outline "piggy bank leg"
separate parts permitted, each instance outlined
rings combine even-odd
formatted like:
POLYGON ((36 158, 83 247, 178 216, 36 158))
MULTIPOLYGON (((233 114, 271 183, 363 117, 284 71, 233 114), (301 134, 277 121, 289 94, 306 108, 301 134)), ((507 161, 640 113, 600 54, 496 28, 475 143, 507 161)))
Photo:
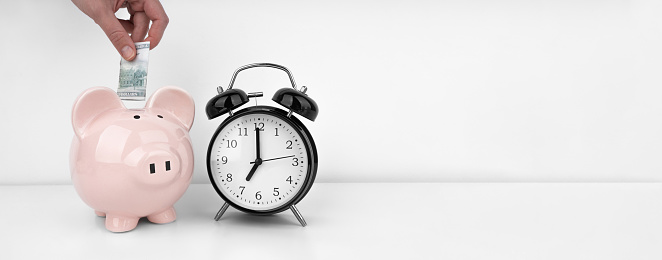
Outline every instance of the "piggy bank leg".
POLYGON ((100 217, 104 217, 107 215, 103 212, 102 212, 95 210, 95 214, 100 217))
POLYGON ((124 232, 132 230, 137 226, 139 219, 138 217, 127 217, 115 215, 109 213, 106 217, 105 225, 108 230, 114 232, 124 232))
POLYGON ((176 218, 176 214, 174 209, 175 208, 171 207, 166 210, 165 211, 147 216, 147 217, 150 222, 162 224, 173 222, 176 218))

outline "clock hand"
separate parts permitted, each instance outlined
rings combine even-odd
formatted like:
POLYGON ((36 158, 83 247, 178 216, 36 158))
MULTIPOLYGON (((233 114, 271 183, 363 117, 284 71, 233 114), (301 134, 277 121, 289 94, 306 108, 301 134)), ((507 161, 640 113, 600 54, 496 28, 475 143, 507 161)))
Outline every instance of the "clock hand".
POLYGON ((250 180, 254 174, 258 166, 262 164, 262 160, 260 157, 260 145, 259 132, 260 132, 259 128, 256 127, 255 129, 256 135, 256 158, 254 162, 253 161, 254 164, 246 178, 246 181, 250 181, 250 180))
POLYGON ((256 127, 255 129, 256 133, 256 162, 258 158, 259 160, 260 158, 260 140, 259 135, 260 129, 256 127))
MULTIPOLYGON (((287 158, 293 157, 296 155, 289 155, 291 156, 286 156, 275 158, 268 159, 262 160, 260 161, 263 162, 275 160, 287 158)), ((256 162, 250 162, 250 164, 254 164, 256 162)))
POLYGON ((250 180, 254 174, 257 168, 262 164, 262 160, 258 158, 258 159, 255 160, 255 162, 250 162, 254 164, 246 178, 246 181, 250 181, 250 180))

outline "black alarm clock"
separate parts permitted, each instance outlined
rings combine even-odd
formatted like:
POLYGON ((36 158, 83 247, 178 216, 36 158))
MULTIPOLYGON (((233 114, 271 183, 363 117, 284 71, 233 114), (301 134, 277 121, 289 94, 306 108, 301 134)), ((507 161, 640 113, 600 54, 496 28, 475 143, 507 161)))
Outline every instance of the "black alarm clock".
POLYGON ((218 94, 207 103, 206 114, 210 120, 225 114, 229 115, 219 126, 211 139, 207 154, 207 169, 210 180, 215 190, 225 202, 216 215, 215 220, 219 220, 230 205, 243 212, 258 215, 270 215, 290 209, 303 227, 307 224, 295 205, 304 198, 314 183, 318 166, 317 150, 312 136, 305 126, 294 114, 314 122, 318 114, 318 107, 315 101, 306 94, 306 86, 298 90, 291 72, 285 66, 269 63, 256 63, 240 67, 234 73, 227 89, 218 88, 218 94), (292 88, 283 88, 277 91, 272 99, 287 110, 269 106, 252 106, 233 112, 240 107, 249 102, 249 98, 262 97, 262 92, 248 93, 232 87, 239 72, 247 69, 261 67, 280 69, 288 74, 292 88))

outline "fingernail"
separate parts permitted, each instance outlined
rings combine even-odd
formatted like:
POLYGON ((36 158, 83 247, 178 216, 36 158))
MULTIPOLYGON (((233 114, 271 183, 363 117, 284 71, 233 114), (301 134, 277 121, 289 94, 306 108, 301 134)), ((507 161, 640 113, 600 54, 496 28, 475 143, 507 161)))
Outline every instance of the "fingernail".
POLYGON ((125 60, 129 60, 133 58, 135 54, 134 53, 133 49, 129 46, 126 46, 121 49, 121 53, 123 57, 125 60))

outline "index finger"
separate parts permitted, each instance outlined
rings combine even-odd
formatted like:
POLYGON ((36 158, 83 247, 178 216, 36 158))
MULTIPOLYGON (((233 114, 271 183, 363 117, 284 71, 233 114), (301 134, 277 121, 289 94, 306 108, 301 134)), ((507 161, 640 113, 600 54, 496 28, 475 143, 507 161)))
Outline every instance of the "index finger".
POLYGON ((147 0, 144 4, 144 11, 147 16, 152 22, 148 32, 148 36, 144 41, 150 41, 150 49, 154 48, 158 45, 162 38, 165 30, 169 21, 169 19, 164 10, 161 4, 158 0, 147 0))

